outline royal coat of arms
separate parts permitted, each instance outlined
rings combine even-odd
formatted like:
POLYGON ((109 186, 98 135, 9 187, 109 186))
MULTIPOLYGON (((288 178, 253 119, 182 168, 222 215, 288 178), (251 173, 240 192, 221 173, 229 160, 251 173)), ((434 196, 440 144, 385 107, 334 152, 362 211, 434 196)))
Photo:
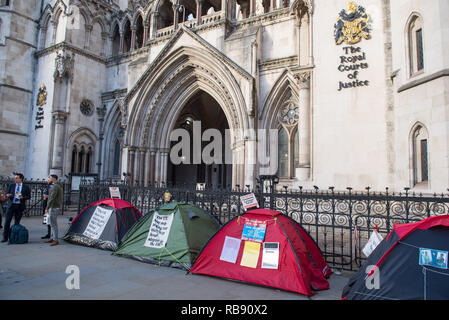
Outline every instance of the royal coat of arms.
POLYGON ((343 9, 339 14, 339 18, 334 26, 335 30, 335 43, 339 45, 344 42, 349 45, 355 44, 359 42, 363 39, 370 39, 370 25, 371 19, 370 15, 366 13, 365 9, 354 2, 348 2, 348 11, 343 9))
POLYGON ((43 84, 41 84, 41 85, 38 92, 37 101, 37 106, 41 107, 46 104, 47 94, 46 86, 43 84))

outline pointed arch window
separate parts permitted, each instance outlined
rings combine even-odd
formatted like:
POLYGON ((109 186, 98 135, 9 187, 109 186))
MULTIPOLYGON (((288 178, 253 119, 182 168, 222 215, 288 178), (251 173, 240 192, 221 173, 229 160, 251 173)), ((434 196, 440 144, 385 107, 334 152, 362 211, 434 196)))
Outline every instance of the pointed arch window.
POLYGON ((134 49, 139 49, 143 47, 144 35, 144 28, 142 16, 138 15, 140 16, 137 18, 136 26, 135 45, 134 49))
POLYGON ((116 139, 114 147, 113 164, 113 175, 116 176, 120 176, 120 158, 121 148, 119 139, 116 139))
POLYGON ((412 133, 412 154, 413 164, 412 162, 413 170, 413 183, 415 186, 420 185, 427 185, 429 181, 429 149, 428 144, 429 138, 428 133, 425 127, 421 125, 417 125, 412 133))
POLYGON ((114 29, 114 31, 112 41, 112 56, 116 56, 119 54, 120 48, 120 34, 119 27, 117 24, 114 29))
POLYGON ((422 18, 418 15, 414 14, 411 18, 407 28, 408 55, 409 61, 410 74, 411 76, 423 70, 424 70, 424 50, 423 27, 423 22, 422 18))
POLYGON ((277 175, 281 178, 285 178, 289 179, 295 177, 295 168, 299 167, 299 132, 298 128, 299 118, 299 108, 295 101, 294 101, 292 97, 283 104, 278 112, 278 120, 279 124, 278 131, 278 171, 277 175))
POLYGON ((132 36, 131 25, 129 20, 127 20, 125 24, 124 31, 123 36, 124 34, 123 45, 123 52, 125 53, 130 51, 131 49, 131 42, 132 36))

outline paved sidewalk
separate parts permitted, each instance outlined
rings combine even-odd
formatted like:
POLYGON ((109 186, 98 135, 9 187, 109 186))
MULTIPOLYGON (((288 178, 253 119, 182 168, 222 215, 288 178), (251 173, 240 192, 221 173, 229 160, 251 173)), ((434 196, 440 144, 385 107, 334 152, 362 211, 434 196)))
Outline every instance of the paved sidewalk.
MULTIPOLYGON (((41 217, 24 217, 21 222, 30 232, 29 244, 19 245, 0 244, 0 299, 97 299, 152 300, 156 299, 173 300, 308 300, 303 295, 216 278, 189 274, 182 270, 157 266, 121 257, 114 256, 108 251, 74 245, 61 240, 59 246, 51 247, 40 238, 46 231, 46 227, 41 224, 41 217), (80 290, 68 290, 65 284, 68 276, 65 272, 68 265, 77 265, 80 271, 80 290)), ((339 300, 342 289, 347 282, 350 274, 333 274, 330 278, 330 289, 319 293, 310 299, 314 300, 339 300)), ((57 217, 61 237, 65 234, 68 228, 68 215, 57 217)))

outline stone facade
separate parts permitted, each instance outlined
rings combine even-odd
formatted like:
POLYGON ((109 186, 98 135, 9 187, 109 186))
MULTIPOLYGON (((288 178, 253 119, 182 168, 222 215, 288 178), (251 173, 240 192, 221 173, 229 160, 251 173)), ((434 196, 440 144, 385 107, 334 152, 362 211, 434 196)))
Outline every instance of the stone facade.
POLYGON ((124 179, 123 172, 134 182, 145 184, 156 183, 198 182, 232 185, 254 185, 256 176, 265 172, 260 160, 261 141, 268 136, 268 128, 278 132, 276 152, 268 145, 265 153, 277 159, 281 185, 344 189, 349 186, 360 190, 368 186, 376 190, 411 188, 420 192, 441 192, 446 190, 449 178, 448 85, 449 52, 448 21, 443 17, 449 6, 446 0, 436 0, 432 7, 410 0, 361 0, 354 2, 339 0, 314 1, 310 0, 195 0, 190 1, 148 0, 36 0, 26 7, 23 0, 9 0, 7 6, 0 7, 1 28, 0 47, 2 116, 1 121, 0 174, 10 175, 12 171, 24 171, 29 178, 44 178, 50 171, 63 176, 73 173, 97 173, 101 179, 124 179), (230 141, 223 147, 232 164, 176 168, 170 161, 171 131, 185 125, 190 117, 207 127, 230 131, 230 141), (43 84, 46 90, 46 104, 37 106, 43 84), (198 172, 189 178, 188 172, 198 172))

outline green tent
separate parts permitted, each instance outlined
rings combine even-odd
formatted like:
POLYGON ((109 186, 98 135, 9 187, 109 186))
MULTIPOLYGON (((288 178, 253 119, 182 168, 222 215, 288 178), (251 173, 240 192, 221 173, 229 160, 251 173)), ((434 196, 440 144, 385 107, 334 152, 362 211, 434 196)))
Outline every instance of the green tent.
POLYGON ((201 209, 190 204, 174 202, 170 202, 150 212, 141 218, 128 232, 124 237, 120 245, 113 254, 133 258, 142 261, 164 266, 181 267, 189 270, 202 248, 206 243, 220 228, 219 222, 211 215, 201 209))

